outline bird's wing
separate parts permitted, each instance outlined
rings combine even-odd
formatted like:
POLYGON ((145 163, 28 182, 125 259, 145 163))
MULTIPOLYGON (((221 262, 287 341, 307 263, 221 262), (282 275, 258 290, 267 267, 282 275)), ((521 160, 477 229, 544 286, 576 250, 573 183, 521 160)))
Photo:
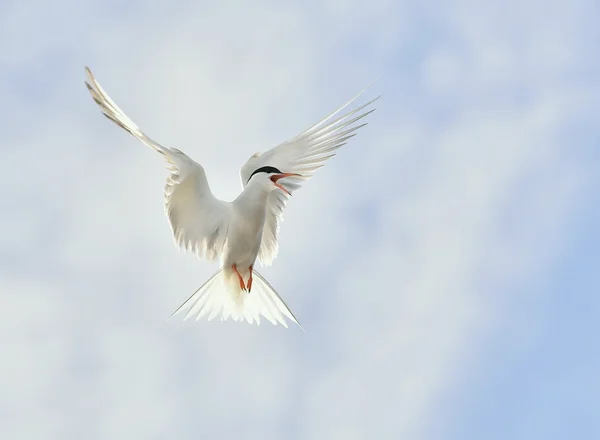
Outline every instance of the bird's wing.
MULTIPOLYGON (((376 109, 370 107, 380 96, 366 103, 356 107, 344 113, 341 112, 352 104, 364 93, 365 89, 352 99, 308 129, 291 139, 261 154, 254 154, 240 170, 242 186, 246 186, 253 171, 264 166, 272 166, 284 173, 294 173, 301 174, 301 178, 291 177, 282 179, 278 182, 291 192, 301 187, 302 181, 310 179, 318 169, 324 166, 324 162, 336 155, 336 150, 346 144, 348 140, 356 135, 356 131, 367 124, 363 119, 376 109)), ((273 191, 268 197, 266 218, 261 246, 259 250, 258 258, 262 265, 270 265, 277 255, 278 249, 278 235, 280 223, 283 217, 283 211, 289 196, 281 191, 273 191)))
POLYGON ((86 85, 92 96, 106 117, 127 131, 142 142, 165 157, 170 174, 167 179, 164 191, 165 210, 169 220, 176 244, 181 248, 195 253, 198 257, 210 260, 219 257, 226 239, 230 216, 230 205, 214 197, 210 189, 203 167, 194 161, 178 149, 165 147, 148 137, 115 103, 102 88, 90 70, 86 67, 88 81, 86 85))

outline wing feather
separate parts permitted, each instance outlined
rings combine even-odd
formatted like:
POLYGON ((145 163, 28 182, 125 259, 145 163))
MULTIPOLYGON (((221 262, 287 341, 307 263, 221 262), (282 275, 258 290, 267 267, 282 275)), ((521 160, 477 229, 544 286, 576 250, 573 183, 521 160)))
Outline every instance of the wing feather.
MULTIPOLYGON (((373 99, 344 113, 341 112, 352 104, 365 92, 366 88, 353 98, 309 128, 298 135, 279 145, 261 154, 255 154, 242 166, 240 173, 242 188, 246 186, 253 171, 264 166, 273 166, 286 173, 301 173, 301 177, 285 178, 278 182, 291 192, 301 187, 303 181, 310 179, 316 171, 323 167, 327 161, 336 155, 336 151, 356 135, 358 130, 368 124, 361 121, 376 109, 370 107, 380 96, 373 99)), ((280 191, 274 191, 268 196, 267 207, 267 213, 261 246, 259 250, 258 259, 263 266, 269 266, 278 254, 278 243, 277 239, 281 223, 283 219, 283 211, 290 196, 280 191)))
POLYGON ((86 85, 94 100, 98 105, 104 115, 146 145, 163 155, 167 163, 167 168, 170 173, 166 180, 164 191, 165 208, 176 244, 184 250, 195 253, 198 257, 210 260, 219 258, 226 240, 231 212, 230 205, 214 197, 210 189, 203 167, 178 149, 165 147, 149 137, 124 113, 102 88, 88 67, 85 68, 89 82, 86 85))

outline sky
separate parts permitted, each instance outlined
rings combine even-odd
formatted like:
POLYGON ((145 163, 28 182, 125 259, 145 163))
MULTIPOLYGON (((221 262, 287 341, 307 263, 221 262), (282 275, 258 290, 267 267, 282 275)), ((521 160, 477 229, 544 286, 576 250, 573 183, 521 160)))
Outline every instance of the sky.
POLYGON ((174 438, 462 440, 600 438, 599 270, 600 111, 599 4, 593 1, 394 1, 252 2, 98 2, 6 0, 0 6, 0 136, 2 153, 0 235, 0 438, 12 439, 155 439, 174 438), (176 249, 162 206, 162 190, 167 173, 161 158, 102 116, 84 87, 84 66, 89 65, 107 92, 142 129, 162 144, 181 149, 204 166, 214 195, 230 201, 240 192, 239 168, 252 153, 265 150, 301 132, 379 77, 364 99, 383 94, 366 127, 295 194, 285 211, 278 259, 261 273, 274 285, 306 329, 215 321, 166 321, 170 314, 218 268, 176 249))

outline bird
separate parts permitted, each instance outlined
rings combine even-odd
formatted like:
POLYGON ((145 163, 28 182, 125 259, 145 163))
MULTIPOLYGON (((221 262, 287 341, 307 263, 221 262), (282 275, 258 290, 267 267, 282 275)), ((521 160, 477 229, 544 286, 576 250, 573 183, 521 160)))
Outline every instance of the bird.
POLYGON ((257 260, 263 267, 271 265, 278 253, 278 236, 285 206, 295 191, 331 158, 367 123, 364 119, 375 110, 373 104, 381 95, 361 105, 354 104, 370 85, 344 104, 301 133, 262 153, 254 153, 240 169, 241 192, 233 201, 227 202, 216 198, 211 191, 204 168, 179 149, 161 145, 145 134, 121 109, 102 88, 89 67, 85 66, 87 88, 103 115, 162 156, 169 172, 164 189, 164 206, 176 246, 206 261, 220 260, 220 268, 178 308, 173 313, 170 318, 187 310, 183 320, 196 316, 196 320, 220 318, 259 324, 261 316, 273 324, 288 327, 286 319, 303 328, 284 300, 261 274, 254 268, 257 260), (352 108, 343 113, 353 103, 352 108))

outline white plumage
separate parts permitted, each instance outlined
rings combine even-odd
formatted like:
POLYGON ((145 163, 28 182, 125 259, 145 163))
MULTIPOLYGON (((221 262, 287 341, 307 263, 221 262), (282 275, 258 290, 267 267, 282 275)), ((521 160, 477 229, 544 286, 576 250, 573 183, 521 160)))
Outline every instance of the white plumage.
POLYGON ((219 316, 223 319, 243 320, 259 324, 261 315, 274 324, 280 323, 287 327, 286 317, 299 325, 298 321, 285 303, 273 288, 253 267, 257 258, 263 266, 270 265, 277 255, 279 226, 285 205, 294 190, 300 188, 302 181, 307 180, 351 138, 359 128, 367 124, 360 120, 375 110, 368 108, 378 97, 341 115, 341 111, 354 102, 364 91, 301 134, 263 153, 254 154, 239 170, 243 190, 233 202, 225 202, 214 197, 210 189, 203 167, 178 149, 165 147, 148 137, 114 102, 101 87, 87 66, 86 71, 89 81, 85 84, 104 115, 148 146, 164 156, 169 172, 164 191, 165 209, 177 246, 194 253, 201 259, 211 260, 220 259, 221 268, 172 314, 188 310, 184 320, 196 314, 197 320, 207 315, 209 320, 219 316))

